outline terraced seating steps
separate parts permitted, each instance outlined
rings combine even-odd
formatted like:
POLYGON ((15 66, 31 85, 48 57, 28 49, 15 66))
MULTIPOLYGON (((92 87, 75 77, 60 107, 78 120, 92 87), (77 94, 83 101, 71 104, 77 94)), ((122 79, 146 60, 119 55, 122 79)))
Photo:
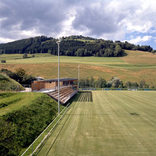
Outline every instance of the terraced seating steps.
MULTIPOLYGON (((65 88, 61 88, 60 91, 60 101, 63 105, 64 104, 73 96, 78 92, 70 87, 63 87, 65 88)), ((56 100, 58 100, 58 90, 54 90, 56 91, 49 92, 48 95, 55 99, 56 100)))

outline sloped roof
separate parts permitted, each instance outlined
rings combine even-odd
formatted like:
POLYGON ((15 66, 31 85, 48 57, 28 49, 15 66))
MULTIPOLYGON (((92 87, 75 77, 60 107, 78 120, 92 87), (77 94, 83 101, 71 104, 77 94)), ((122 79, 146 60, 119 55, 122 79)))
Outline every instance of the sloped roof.
MULTIPOLYGON (((73 78, 60 78, 59 82, 60 81, 74 81, 79 79, 73 78)), ((57 79, 48 79, 46 80, 40 80, 38 81, 47 82, 55 82, 59 80, 57 79)))

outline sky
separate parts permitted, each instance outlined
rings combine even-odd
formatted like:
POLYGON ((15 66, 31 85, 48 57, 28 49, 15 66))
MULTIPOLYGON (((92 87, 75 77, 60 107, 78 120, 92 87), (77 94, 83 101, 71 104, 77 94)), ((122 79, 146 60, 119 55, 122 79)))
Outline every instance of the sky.
POLYGON ((131 43, 143 45, 149 45, 156 49, 156 0, 0 0, 0 43, 4 43, 26 38, 43 35, 50 37, 58 38, 64 36, 77 35, 90 36, 88 37, 101 38, 107 40, 114 40, 127 41, 131 43))

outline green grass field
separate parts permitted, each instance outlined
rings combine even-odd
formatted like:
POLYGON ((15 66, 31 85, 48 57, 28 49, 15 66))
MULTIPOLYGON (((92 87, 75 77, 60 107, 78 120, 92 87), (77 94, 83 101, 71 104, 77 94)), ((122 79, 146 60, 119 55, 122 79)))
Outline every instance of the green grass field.
POLYGON ((38 154, 40 156, 155 156, 156 150, 156 121, 155 123, 156 115, 156 92, 134 91, 94 91, 92 95, 93 97, 93 102, 89 102, 84 98, 89 98, 84 93, 84 97, 80 96, 77 100, 72 103, 71 107, 63 119, 41 149, 38 154), (84 103, 82 99, 84 99, 84 103))
MULTIPOLYGON (((156 55, 151 53, 146 52, 134 51, 126 51, 127 55, 128 56, 120 57, 75 57, 61 56, 60 59, 60 65, 61 77, 77 77, 77 69, 79 64, 80 66, 80 78, 85 78, 93 76, 95 78, 102 77, 106 79, 107 80, 111 79, 111 77, 115 76, 120 78, 123 82, 130 81, 135 81, 139 82, 141 79, 146 81, 149 85, 153 86, 154 84, 156 87, 156 55)), ((57 56, 55 56, 48 54, 35 54, 34 58, 23 59, 21 54, 15 54, 13 55, 2 55, 1 54, 0 59, 6 59, 7 63, 5 64, 0 64, 0 68, 5 68, 9 69, 13 71, 20 67, 25 69, 29 74, 46 78, 56 78, 57 76, 57 56)))

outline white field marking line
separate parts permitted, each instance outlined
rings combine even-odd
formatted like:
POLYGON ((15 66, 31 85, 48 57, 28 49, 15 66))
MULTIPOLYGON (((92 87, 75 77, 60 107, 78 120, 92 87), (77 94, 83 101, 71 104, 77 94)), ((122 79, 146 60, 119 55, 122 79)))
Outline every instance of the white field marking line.
MULTIPOLYGON (((25 156, 23 155, 31 148, 29 147, 33 147, 32 146, 36 141, 36 139, 37 141, 39 137, 52 125, 54 121, 58 118, 65 109, 67 109, 69 104, 60 112, 60 114, 58 114, 54 120, 43 130, 45 131, 41 131, 43 132, 31 143, 33 144, 30 144, 28 148, 23 152, 21 156, 25 156)), ((41 142, 42 142, 42 141, 41 140, 41 142)))
POLYGON ((60 118, 55 124, 45 137, 43 139, 41 142, 35 149, 31 155, 32 155, 36 152, 37 152, 38 149, 44 141, 51 133, 51 132, 56 126, 62 118, 63 118, 69 107, 68 108, 69 105, 69 103, 66 107, 66 109, 60 118))

